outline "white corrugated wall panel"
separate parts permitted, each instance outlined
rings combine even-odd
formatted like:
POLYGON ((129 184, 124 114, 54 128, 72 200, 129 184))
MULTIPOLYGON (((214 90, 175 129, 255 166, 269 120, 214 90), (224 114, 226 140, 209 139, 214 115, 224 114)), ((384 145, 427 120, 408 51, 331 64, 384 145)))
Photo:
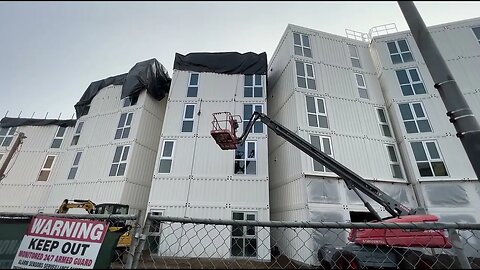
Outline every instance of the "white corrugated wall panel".
POLYGON ((196 138, 192 137, 186 137, 168 136, 166 137, 162 137, 160 141, 160 146, 158 151, 156 163, 155 168, 154 177, 187 177, 191 175, 193 163, 193 158, 196 138), (175 142, 173 153, 173 158, 172 162, 170 174, 158 174, 159 169, 160 157, 163 151, 163 140, 174 140, 175 142))
POLYGON ((327 64, 336 65, 344 67, 350 67, 349 59, 348 49, 344 40, 345 39, 327 37, 320 33, 313 39, 310 41, 314 41, 312 45, 312 49, 316 49, 315 53, 317 54, 313 53, 313 58, 318 59, 327 64))
MULTIPOLYGON (((164 113, 157 115, 153 114, 150 110, 144 108, 135 114, 138 125, 136 127, 136 131, 132 134, 136 139, 138 143, 143 145, 155 151, 158 149, 158 146, 162 129, 163 121, 164 117, 164 113)), ((166 104, 166 98, 165 98, 156 105, 162 108, 165 112, 166 104)), ((149 96, 147 99, 151 99, 149 96)))
POLYGON ((88 115, 95 116, 99 114, 109 113, 110 112, 117 111, 119 107, 123 105, 120 100, 122 85, 109 85, 108 87, 102 88, 92 100, 90 104, 90 107, 88 115))
MULTIPOLYGON (((243 75, 234 74, 236 75, 200 72, 198 84, 198 96, 205 100, 231 100, 234 96, 237 87, 243 87, 243 75)), ((175 70, 173 77, 169 96, 169 100, 198 100, 198 98, 186 98, 190 74, 192 72, 175 70)), ((192 73, 198 73, 197 71, 192 73)))
POLYGON ((193 136, 196 132, 198 124, 198 115, 197 115, 199 108, 198 101, 193 102, 187 101, 169 101, 167 105, 167 111, 165 117, 167 120, 163 123, 162 134, 168 136, 193 136), (187 104, 195 104, 194 119, 193 132, 181 132, 184 113, 186 103, 187 104))
POLYGON ((465 98, 470 108, 478 121, 480 118, 480 91, 477 91, 477 92, 466 95, 465 94, 465 98))
POLYGON ((447 64, 460 90, 464 93, 472 92, 472 91, 480 89, 480 79, 478 75, 478 70, 480 66, 480 52, 478 52, 478 57, 466 58, 448 62, 447 64))
POLYGON ((186 177, 182 178, 178 177, 177 178, 173 177, 154 177, 152 184, 148 201, 148 205, 151 206, 165 205, 170 206, 184 206, 186 203, 190 181, 190 178, 186 177))
POLYGON ((51 192, 48 198, 47 203, 47 208, 52 209, 58 209, 58 208, 65 199, 90 199, 88 198, 80 198, 74 197, 75 188, 76 184, 73 182, 68 182, 70 183, 60 184, 56 184, 52 186, 51 192))
POLYGON ((298 177, 300 178, 290 180, 290 182, 280 185, 274 186, 276 187, 271 186, 270 193, 270 201, 271 205, 270 208, 272 213, 276 213, 285 211, 293 209, 297 209, 305 206, 307 202, 307 192, 306 187, 303 176, 298 177))
MULTIPOLYGON (((301 151, 290 143, 289 142, 285 142, 278 147, 272 150, 269 155, 269 174, 270 184, 271 188, 288 183, 288 182, 298 178, 301 176, 303 171, 302 166, 301 155, 301 151)), ((276 134, 271 137, 277 136, 276 134)))
MULTIPOLYGON (((370 50, 368 43, 355 40, 353 40, 347 39, 347 44, 352 44, 357 46, 357 49, 359 56, 361 67, 361 69, 356 68, 352 68, 353 70, 357 70, 371 73, 375 73, 376 71, 375 65, 371 55, 370 50)), ((345 50, 347 61, 349 62, 349 66, 353 66, 351 64, 350 55, 347 47, 346 46, 345 50)), ((367 86, 369 85, 367 81, 367 86)))
POLYGON ((129 150, 129 161, 127 165, 126 175, 127 181, 135 183, 150 186, 152 179, 155 166, 156 151, 154 151, 139 144, 135 143, 129 150))
MULTIPOLYGON (((103 177, 108 177, 116 148, 116 145, 109 145, 97 146, 92 146, 87 148, 85 152, 85 156, 83 153, 80 162, 81 171, 80 169, 76 178, 81 181, 93 181, 99 179, 103 177)), ((130 161, 130 152, 133 148, 130 148, 129 153, 129 157, 130 161)), ((128 172, 128 167, 129 167, 127 162, 127 174, 128 172)))
POLYGON ((316 82, 320 80, 322 81, 325 88, 324 89, 327 93, 333 96, 339 97, 354 98, 358 98, 358 92, 356 86, 354 75, 352 70, 331 65, 321 64, 320 68, 322 71, 322 76, 316 82))
POLYGON ((86 182, 82 182, 76 183, 73 197, 80 199, 89 199, 98 204, 110 202, 115 203, 122 203, 121 198, 126 182, 127 181, 108 181, 104 180, 90 183, 86 182))
POLYGON ((2 181, 0 185, 0 205, 4 211, 11 212, 18 209, 20 213, 24 211, 20 210, 24 205, 28 198, 28 192, 30 188, 30 185, 8 184, 2 181))
MULTIPOLYGON (((193 175, 197 177, 206 178, 225 178, 229 175, 233 175, 234 171, 234 160, 235 150, 222 150, 211 136, 205 137, 198 138, 195 147, 195 156, 193 160, 193 175)), ((265 161, 258 159, 257 166, 267 166, 265 157, 265 161)), ((185 175, 189 175, 191 170, 189 170, 185 175)), ((261 145, 257 144, 257 149, 261 145)), ((193 148, 193 144, 189 146, 193 148)))
MULTIPOLYGON (((295 74, 295 62, 292 57, 284 69, 281 70, 281 75, 273 86, 269 81, 269 86, 267 99, 268 105, 268 114, 274 117, 291 96, 294 92, 295 87, 297 86, 295 74)), ((320 82, 317 79, 316 82, 320 82)))
MULTIPOLYGON (((166 96, 163 99, 159 101, 153 98, 149 95, 148 95, 146 91, 142 91, 139 97, 139 102, 138 100, 137 105, 142 99, 143 101, 143 108, 159 118, 163 121, 165 113, 166 108, 166 104, 170 94, 166 92, 166 96)), ((162 122, 161 126, 164 123, 162 122)))
POLYGON ((136 209, 140 209, 145 212, 147 205, 148 201, 148 197, 150 190, 149 186, 142 185, 134 183, 126 182, 123 188, 123 193, 121 197, 120 202, 124 204, 128 204, 132 208, 136 209))
POLYGON ((230 184, 229 191, 230 197, 228 200, 229 204, 233 207, 251 207, 255 208, 260 207, 266 208, 269 203, 269 194, 268 179, 238 179, 234 178, 230 184))
MULTIPOLYGON (((299 97, 305 99, 301 94, 296 92, 292 92, 292 95, 288 99, 282 106, 281 111, 280 109, 276 115, 269 114, 271 118, 278 122, 287 128, 295 132, 298 128, 298 124, 297 115, 302 113, 297 111, 297 103, 296 101, 299 97)), ((270 129, 265 126, 266 129, 268 129, 269 143, 269 152, 273 151, 278 147, 285 142, 285 139, 278 136, 270 129)), ((269 106, 273 103, 269 102, 269 106)), ((303 108, 304 107, 298 107, 303 108)))
MULTIPOLYGON (((372 103, 384 105, 385 104, 385 100, 383 94, 379 81, 376 74, 372 73, 367 73, 365 72, 361 74, 363 74, 368 93, 368 95, 369 99, 364 101, 372 102, 372 103)), ((373 70, 370 72, 374 72, 373 70)), ((359 99, 362 100, 364 99, 359 99)))
POLYGON ((288 25, 282 36, 273 55, 271 57, 270 62, 268 65, 268 81, 269 87, 268 92, 270 98, 271 95, 271 89, 276 88, 277 80, 284 76, 285 69, 288 63, 293 55, 293 36, 290 25, 289 27, 288 25))
POLYGON ((38 185, 34 184, 29 187, 28 196, 27 200, 25 201, 25 205, 27 209, 31 209, 33 211, 26 211, 29 212, 36 212, 33 210, 36 210, 40 208, 44 208, 46 206, 48 197, 50 196, 52 185, 38 185))
MULTIPOLYGON (((232 203, 232 180, 225 178, 212 178, 208 179, 194 178, 190 182, 190 186, 188 194, 188 201, 191 205, 211 207, 226 207, 227 204, 232 203)), ((234 191, 241 196, 248 196, 248 191, 244 186, 240 186, 238 190, 234 191)))

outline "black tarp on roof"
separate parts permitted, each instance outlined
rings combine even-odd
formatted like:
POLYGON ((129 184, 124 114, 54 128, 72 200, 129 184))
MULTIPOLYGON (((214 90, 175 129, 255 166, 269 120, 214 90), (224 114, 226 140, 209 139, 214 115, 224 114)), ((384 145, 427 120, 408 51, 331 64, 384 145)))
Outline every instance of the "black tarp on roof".
POLYGON ((75 106, 77 118, 85 115, 88 110, 88 105, 101 89, 109 85, 123 85, 122 90, 121 99, 137 93, 144 89, 146 89, 149 95, 158 100, 162 100, 169 91, 171 79, 165 67, 154 58, 135 64, 128 73, 110 77, 98 81, 92 82, 75 106))
POLYGON ((226 74, 241 74, 250 75, 255 74, 266 75, 267 71, 267 57, 265 52, 260 54, 249 52, 243 54, 236 52, 223 52, 219 53, 190 53, 185 56, 176 52, 174 64, 174 69, 201 72, 208 72, 226 74))
POLYGON ((40 126, 55 125, 65 127, 71 127, 75 126, 76 122, 76 120, 66 120, 48 119, 44 119, 22 118, 14 118, 6 117, 0 120, 0 127, 5 127, 5 128, 9 127, 24 126, 40 126))

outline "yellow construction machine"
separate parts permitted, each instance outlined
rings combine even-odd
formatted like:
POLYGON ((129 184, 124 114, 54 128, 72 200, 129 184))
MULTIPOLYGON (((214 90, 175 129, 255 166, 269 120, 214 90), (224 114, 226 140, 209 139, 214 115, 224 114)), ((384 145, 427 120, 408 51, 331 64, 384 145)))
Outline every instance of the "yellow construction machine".
MULTIPOLYGON (((61 214, 66 214, 70 209, 75 208, 82 208, 90 214, 97 214, 120 215, 124 215, 128 214, 129 209, 129 205, 112 203, 108 203, 96 204, 89 200, 77 200, 79 199, 71 200, 65 199, 60 206, 55 212, 61 214)), ((109 231, 114 232, 122 230, 126 232, 122 234, 117 244, 117 256, 115 259, 121 258, 124 253, 128 250, 132 241, 132 237, 129 231, 131 227, 127 225, 125 221, 115 221, 109 225, 109 231)))

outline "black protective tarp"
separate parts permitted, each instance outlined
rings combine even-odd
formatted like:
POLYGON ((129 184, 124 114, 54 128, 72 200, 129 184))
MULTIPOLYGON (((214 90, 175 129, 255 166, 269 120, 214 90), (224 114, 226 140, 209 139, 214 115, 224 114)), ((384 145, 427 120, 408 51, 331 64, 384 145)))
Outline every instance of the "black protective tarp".
POLYGON ((267 69, 267 57, 265 52, 260 54, 249 52, 243 54, 236 52, 224 52, 220 53, 190 53, 185 56, 176 52, 174 64, 174 69, 179 70, 202 72, 208 72, 224 74, 241 74, 250 75, 255 74, 266 75, 267 69))
POLYGON ((77 118, 85 115, 88 110, 88 105, 101 89, 109 85, 122 85, 122 91, 121 98, 133 95, 145 89, 149 95, 158 100, 163 99, 169 90, 171 80, 166 69, 155 58, 135 64, 128 73, 110 77, 99 81, 92 82, 75 106, 77 118))
POLYGON ((71 127, 75 126, 76 122, 76 120, 67 120, 47 119, 43 119, 21 118, 12 118, 6 117, 0 120, 0 127, 5 127, 28 126, 40 126, 55 125, 65 127, 71 127))

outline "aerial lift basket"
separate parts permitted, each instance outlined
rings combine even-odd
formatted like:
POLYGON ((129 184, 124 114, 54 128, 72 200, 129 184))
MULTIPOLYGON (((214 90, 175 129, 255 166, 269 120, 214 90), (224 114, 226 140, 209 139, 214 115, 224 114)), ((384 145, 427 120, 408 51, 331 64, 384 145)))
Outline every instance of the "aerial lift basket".
POLYGON ((211 135, 222 150, 229 150, 236 149, 237 145, 238 139, 236 135, 236 131, 239 126, 238 121, 242 122, 240 115, 233 115, 229 112, 218 112, 212 114, 213 116, 211 135))

